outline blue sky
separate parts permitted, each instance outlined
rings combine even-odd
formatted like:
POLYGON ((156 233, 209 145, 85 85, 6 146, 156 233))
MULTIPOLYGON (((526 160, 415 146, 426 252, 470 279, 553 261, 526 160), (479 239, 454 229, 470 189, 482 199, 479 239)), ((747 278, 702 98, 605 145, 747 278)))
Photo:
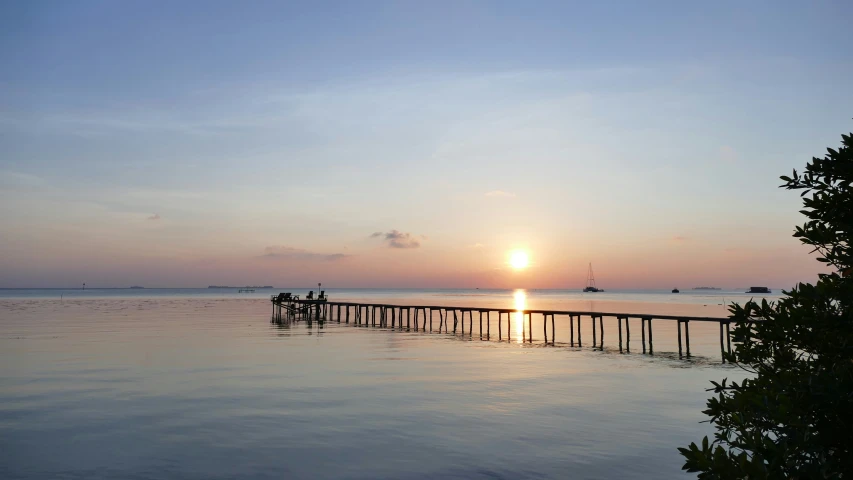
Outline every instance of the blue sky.
POLYGON ((839 134, 853 130, 853 94, 849 87, 853 64, 850 2, 464 2, 35 2, 0 3, 0 225, 0 286, 131 285, 187 286, 240 283, 290 285, 339 282, 340 286, 441 286, 574 287, 583 281, 587 261, 595 262, 597 275, 613 287, 666 287, 685 283, 786 286, 814 277, 818 266, 789 235, 798 218, 798 196, 777 189, 778 177, 839 142, 839 134), (506 269, 506 255, 517 248, 529 251, 533 264, 525 273, 506 269), (418 240, 416 248, 393 248, 372 233, 397 231, 418 240))

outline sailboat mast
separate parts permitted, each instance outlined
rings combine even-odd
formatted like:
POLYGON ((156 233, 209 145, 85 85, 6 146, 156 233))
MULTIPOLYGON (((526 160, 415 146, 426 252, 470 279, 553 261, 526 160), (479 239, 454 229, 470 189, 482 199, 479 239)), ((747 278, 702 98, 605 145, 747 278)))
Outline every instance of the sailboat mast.
POLYGON ((595 282, 594 275, 591 265, 591 261, 589 264, 588 271, 588 275, 587 286, 595 288, 596 286, 595 282))

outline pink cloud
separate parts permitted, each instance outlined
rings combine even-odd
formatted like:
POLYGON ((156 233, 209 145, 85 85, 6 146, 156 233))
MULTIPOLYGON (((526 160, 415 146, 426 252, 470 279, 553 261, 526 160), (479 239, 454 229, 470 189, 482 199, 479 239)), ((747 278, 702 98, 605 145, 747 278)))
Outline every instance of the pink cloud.
POLYGON ((496 197, 513 198, 517 195, 513 193, 500 190, 495 190, 485 193, 486 198, 487 197, 496 197))
POLYGON ((340 253, 328 254, 324 254, 313 252, 303 249, 286 246, 267 246, 264 251, 263 257, 296 259, 303 260, 312 260, 337 261, 352 256, 340 253))
MULTIPOLYGON (((381 232, 376 232, 370 235, 370 238, 378 238, 382 237, 386 244, 389 248, 406 249, 419 248, 421 244, 416 235, 406 232, 401 232, 395 229, 385 233, 381 232)), ((421 239, 426 240, 426 235, 420 235, 421 239)))

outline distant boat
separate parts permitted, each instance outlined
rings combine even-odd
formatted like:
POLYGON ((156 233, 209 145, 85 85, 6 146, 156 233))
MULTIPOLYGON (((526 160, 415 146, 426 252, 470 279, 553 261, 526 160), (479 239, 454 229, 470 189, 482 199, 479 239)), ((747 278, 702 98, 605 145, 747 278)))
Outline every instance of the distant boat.
POLYGON ((603 292, 603 290, 596 287, 593 271, 590 262, 588 269, 588 276, 586 286, 583 290, 583 292, 603 292))
POLYGON ((235 286, 215 285, 211 285, 206 288, 211 289, 232 289, 236 288, 241 289, 271 289, 275 287, 271 286, 251 286, 239 287, 235 286))
POLYGON ((672 291, 672 293, 680 293, 679 289, 675 288, 672 291))
POLYGON ((772 293, 771 290, 767 287, 750 287, 749 291, 745 292, 746 293, 772 293))

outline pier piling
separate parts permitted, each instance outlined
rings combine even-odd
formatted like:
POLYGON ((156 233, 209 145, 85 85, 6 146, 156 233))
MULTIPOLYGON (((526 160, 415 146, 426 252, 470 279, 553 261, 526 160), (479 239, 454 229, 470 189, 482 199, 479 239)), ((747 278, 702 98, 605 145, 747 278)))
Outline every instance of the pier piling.
POLYGON ((582 316, 590 316, 594 349, 603 351, 605 338, 604 317, 615 317, 617 322, 619 352, 630 352, 630 318, 639 318, 641 322, 642 353, 654 354, 653 320, 676 320, 678 354, 680 358, 691 357, 689 326, 691 321, 717 322, 720 329, 720 351, 724 361, 727 353, 732 353, 731 336, 731 318, 622 314, 595 312, 582 312, 539 310, 524 310, 434 306, 413 306, 344 302, 329 302, 325 300, 300 300, 285 294, 272 297, 271 323, 301 319, 318 323, 319 328, 323 328, 326 321, 350 324, 350 315, 354 325, 396 329, 412 329, 412 312, 414 308, 414 331, 434 332, 433 317, 437 309, 439 317, 438 333, 449 333, 449 315, 452 310, 454 323, 453 332, 465 335, 466 312, 468 317, 468 338, 473 337, 473 311, 478 311, 479 336, 490 338, 491 312, 498 312, 498 340, 503 341, 503 314, 507 316, 507 341, 512 342, 512 318, 514 314, 521 323, 521 339, 523 343, 533 343, 533 313, 541 314, 543 338, 545 345, 556 345, 556 315, 568 316, 570 329, 569 345, 582 347, 582 316), (548 328, 548 318, 552 324, 550 334, 548 328), (648 332, 648 347, 646 343, 646 332, 648 332), (575 327, 577 327, 577 341, 575 337, 575 327), (486 321, 485 329, 483 323, 484 316, 486 321))

